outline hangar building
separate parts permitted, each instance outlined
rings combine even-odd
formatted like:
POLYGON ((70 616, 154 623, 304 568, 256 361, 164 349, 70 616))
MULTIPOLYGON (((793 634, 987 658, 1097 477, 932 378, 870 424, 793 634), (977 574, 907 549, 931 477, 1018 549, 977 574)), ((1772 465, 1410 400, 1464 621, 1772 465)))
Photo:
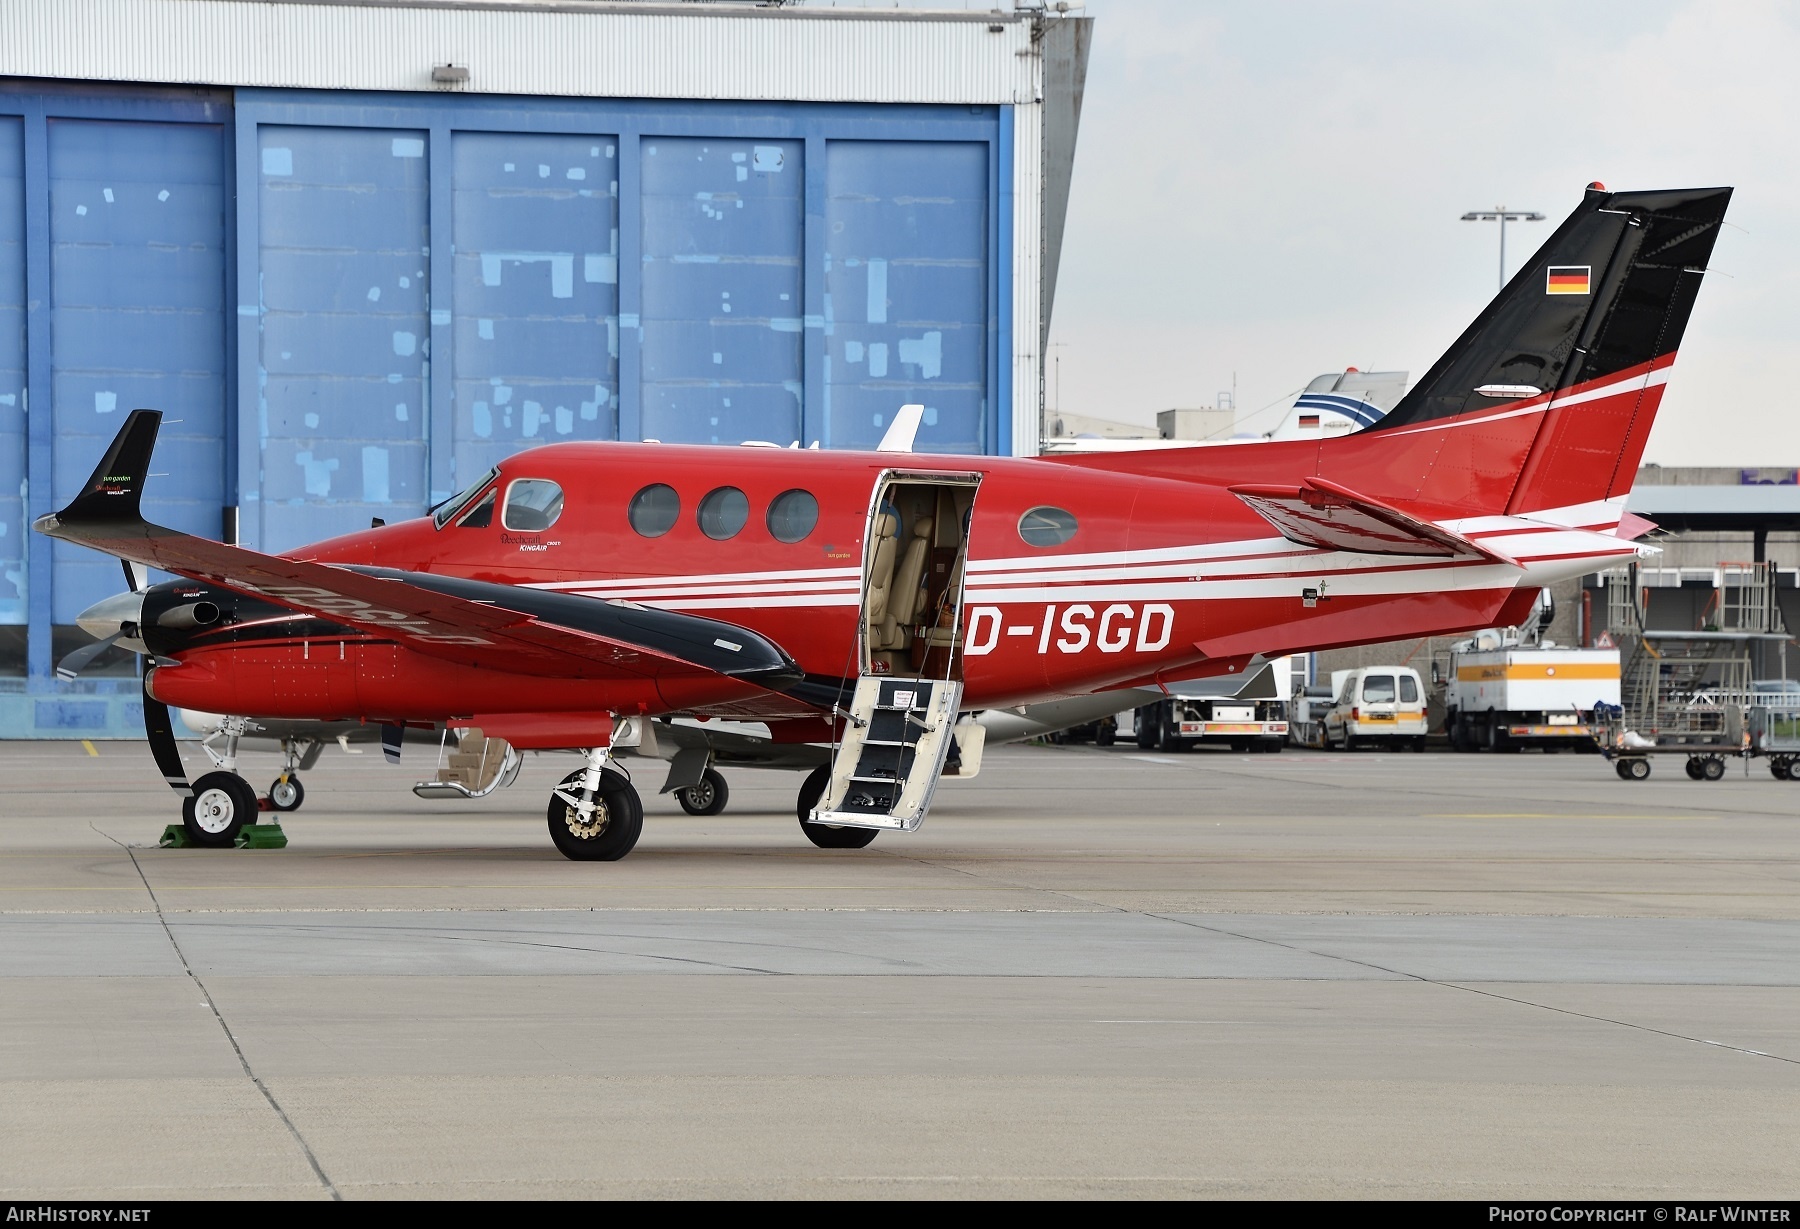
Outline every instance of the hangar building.
POLYGON ((423 511, 512 451, 544 441, 591 438, 869 447, 901 403, 924 403, 923 450, 1034 454, 1041 424, 1042 368, 1091 22, 1042 10, 944 11, 576 0, 10 0, 0 8, 0 737, 97 737, 141 731, 136 682, 127 677, 57 681, 53 663, 86 640, 74 616, 124 584, 114 561, 29 533, 30 522, 72 496, 131 407, 158 407, 167 417, 146 509, 153 520, 270 551, 423 511))

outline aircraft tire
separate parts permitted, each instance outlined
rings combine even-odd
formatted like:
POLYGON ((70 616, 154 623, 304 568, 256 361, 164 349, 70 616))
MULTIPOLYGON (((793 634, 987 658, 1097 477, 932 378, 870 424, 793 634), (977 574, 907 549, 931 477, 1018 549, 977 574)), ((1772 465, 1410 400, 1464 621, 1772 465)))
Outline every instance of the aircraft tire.
POLYGON ((290 812, 298 810, 304 801, 305 791, 300 779, 296 774, 290 774, 284 779, 278 778, 269 786, 267 795, 271 806, 277 812, 290 812))
POLYGON ((254 822, 258 811, 258 800, 253 788, 233 772, 215 771, 199 778, 192 786, 192 795, 183 801, 183 823, 189 839, 194 845, 213 848, 232 847, 243 825, 254 822))
MULTIPOLYGON (((643 819, 642 804, 636 790, 622 773, 610 768, 603 770, 595 802, 605 809, 605 818, 585 825, 580 824, 578 811, 553 792, 548 809, 548 826, 553 843, 564 856, 572 860, 616 861, 630 853, 641 835, 643 819)), ((560 788, 579 788, 584 772, 578 771, 568 775, 560 784, 560 788)))
POLYGON ((1140 750, 1156 750, 1158 734, 1157 729, 1160 723, 1160 706, 1145 706, 1138 709, 1135 716, 1135 741, 1140 750))
POLYGON ((804 835, 817 847, 831 849, 854 849, 866 847, 879 834, 877 829, 845 827, 814 823, 807 818, 822 797, 830 781, 831 770, 829 765, 822 765, 809 774, 803 783, 797 799, 797 815, 804 835))
POLYGON ((729 791, 726 781, 715 769, 707 768, 704 773, 701 781, 695 785, 674 791, 678 803, 687 814, 693 816, 714 816, 724 812, 729 798, 729 791))

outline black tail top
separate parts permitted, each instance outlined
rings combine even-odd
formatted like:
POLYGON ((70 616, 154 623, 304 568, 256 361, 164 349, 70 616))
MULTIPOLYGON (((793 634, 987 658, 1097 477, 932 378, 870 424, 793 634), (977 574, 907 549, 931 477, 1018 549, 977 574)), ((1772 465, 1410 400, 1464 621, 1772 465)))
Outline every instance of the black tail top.
POLYGON ((1591 187, 1578 207, 1393 411, 1367 431, 1380 432, 1496 406, 1498 397, 1520 397, 1556 391, 1624 372, 1672 354, 1678 348, 1731 194, 1730 188, 1614 193, 1591 187))
POLYGON ((133 411, 79 494, 53 518, 62 525, 102 521, 135 521, 141 519, 140 504, 150 461, 163 416, 159 410, 138 409, 133 411))

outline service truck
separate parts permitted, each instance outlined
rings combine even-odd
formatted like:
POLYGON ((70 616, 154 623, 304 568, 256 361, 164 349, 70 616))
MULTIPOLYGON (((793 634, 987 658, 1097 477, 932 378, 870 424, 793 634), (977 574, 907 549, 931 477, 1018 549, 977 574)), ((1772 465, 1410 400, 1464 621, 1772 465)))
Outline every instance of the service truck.
POLYGON ((1516 751, 1531 745, 1549 751, 1593 747, 1592 717, 1596 704, 1620 705, 1620 658, 1617 648, 1579 648, 1559 646, 1552 642, 1528 643, 1510 630, 1485 632, 1452 645, 1444 693, 1445 727, 1454 750, 1516 751))
POLYGON ((1133 711, 1135 740, 1140 749, 1174 751, 1201 744, 1224 745, 1235 751, 1280 752, 1286 741, 1289 729, 1285 701, 1291 660, 1284 657, 1266 664, 1244 685, 1232 684, 1232 694, 1220 694, 1222 678, 1168 683, 1167 694, 1133 711))

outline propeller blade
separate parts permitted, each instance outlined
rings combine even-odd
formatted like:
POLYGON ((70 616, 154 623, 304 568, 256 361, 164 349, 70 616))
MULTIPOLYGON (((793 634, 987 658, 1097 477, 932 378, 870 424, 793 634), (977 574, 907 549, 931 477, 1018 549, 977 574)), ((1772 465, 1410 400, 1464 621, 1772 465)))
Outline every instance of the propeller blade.
POLYGON ((179 794, 190 797, 192 792, 173 732, 173 723, 169 708, 151 695, 149 688, 150 672, 145 672, 142 699, 146 734, 153 757, 166 782, 179 794))
POLYGON ((381 740, 384 755, 388 763, 395 764, 400 762, 401 752, 406 726, 384 724, 381 728, 381 740))
POLYGON ((55 672, 58 678, 65 680, 75 679, 84 669, 122 637, 126 635, 126 628, 122 628, 106 638, 81 647, 66 655, 58 664, 55 672))
POLYGON ((145 565, 122 559, 120 561, 128 588, 135 593, 143 592, 148 584, 148 574, 149 570, 145 565))

